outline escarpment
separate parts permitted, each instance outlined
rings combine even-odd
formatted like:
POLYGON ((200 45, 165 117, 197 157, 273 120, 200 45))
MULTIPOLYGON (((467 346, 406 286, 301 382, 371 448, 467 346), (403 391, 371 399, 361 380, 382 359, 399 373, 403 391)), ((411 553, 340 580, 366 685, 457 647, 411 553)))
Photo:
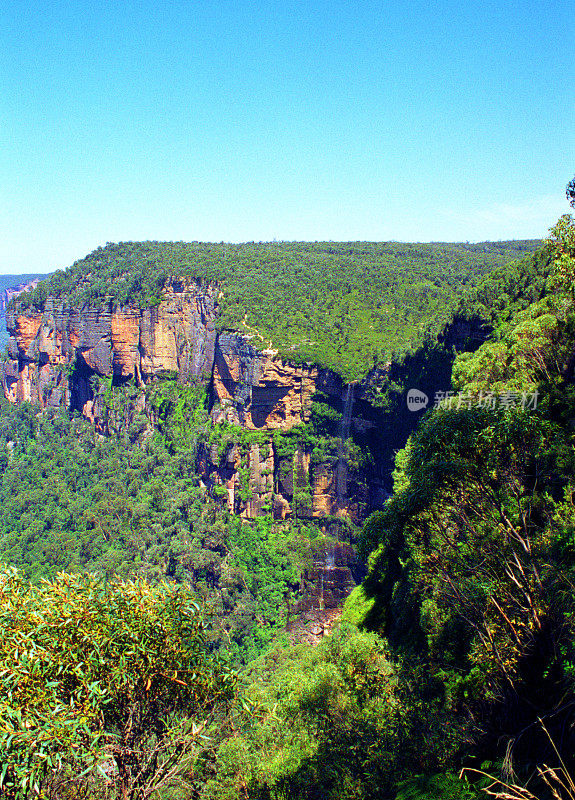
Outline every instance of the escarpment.
MULTIPOLYGON (((271 513, 278 519, 347 517, 358 523, 381 505, 390 491, 394 452, 401 447, 417 419, 396 397, 390 407, 386 386, 392 383, 394 365, 372 371, 361 381, 347 385, 337 373, 310 363, 293 363, 282 358, 272 349, 260 349, 255 334, 217 330, 218 288, 189 280, 169 283, 156 306, 141 309, 134 305, 119 306, 110 301, 75 308, 64 299, 47 298, 41 308, 16 306, 7 311, 8 359, 1 368, 4 397, 13 402, 28 401, 40 407, 63 407, 80 412, 93 421, 99 433, 106 434, 131 425, 137 436, 158 424, 148 396, 149 388, 170 378, 180 385, 201 384, 207 388, 206 407, 212 432, 196 439, 196 472, 207 491, 234 513, 249 518, 271 513), (130 386, 131 401, 118 407, 109 398, 130 386), (314 419, 314 408, 331 419, 314 419)), ((429 380, 417 386, 427 392, 442 388, 449 371, 450 357, 444 358, 441 369, 431 363, 429 380)), ((421 382, 421 365, 399 376, 407 389, 415 373, 421 382)))
POLYGON ((211 372, 216 335, 214 321, 214 288, 202 289, 194 283, 179 291, 169 286, 161 303, 153 308, 116 307, 110 302, 94 307, 70 308, 64 301, 47 298, 43 309, 13 309, 7 312, 7 327, 10 337, 8 352, 12 359, 11 374, 5 375, 4 390, 7 397, 41 404, 67 404, 82 411, 89 394, 83 384, 90 375, 109 377, 116 384, 133 377, 141 387, 154 377, 166 372, 178 373, 183 381, 193 378, 205 379, 211 372), (47 387, 43 374, 58 385, 47 387), (18 380, 12 379, 17 362, 18 380))
MULTIPOLYGON (((176 378, 180 384, 203 383, 208 387, 209 414, 214 429, 239 429, 261 435, 259 441, 242 445, 233 441, 217 448, 204 441, 198 445, 197 470, 204 485, 234 512, 249 518, 271 512, 278 518, 348 515, 359 522, 371 508, 370 491, 382 492, 376 476, 365 475, 365 468, 348 471, 342 493, 340 455, 335 451, 322 455, 301 444, 273 442, 273 434, 287 434, 309 420, 313 397, 319 393, 343 412, 346 388, 338 374, 311 364, 293 364, 281 359, 274 350, 258 350, 251 335, 216 331, 217 288, 189 282, 169 286, 158 306, 143 309, 104 302, 97 306, 70 307, 65 300, 47 299, 42 308, 12 308, 7 314, 9 359, 3 364, 2 381, 5 398, 13 402, 28 401, 42 408, 63 407, 79 411, 94 422, 99 433, 108 433, 114 415, 105 405, 102 385, 112 392, 130 383, 137 396, 132 404, 131 417, 144 413, 151 419, 153 414, 146 401, 146 387, 166 378, 176 378)), ((375 426, 373 422, 357 420, 358 429, 375 426)))
MULTIPOLYGON (((193 404, 186 406, 179 435, 190 450, 190 478, 210 497, 233 514, 250 520, 266 515, 321 530, 337 544, 314 555, 313 561, 301 568, 300 601, 293 611, 297 618, 306 614, 314 625, 337 609, 363 572, 352 547, 354 525, 382 506, 390 491, 394 456, 419 418, 409 410, 399 394, 391 398, 389 387, 414 385, 425 391, 444 388, 450 357, 443 353, 442 359, 386 366, 370 371, 363 380, 348 384, 335 372, 309 362, 297 363, 282 358, 272 348, 262 348, 257 334, 218 330, 218 287, 183 281, 168 285, 160 302, 149 308, 105 302, 77 307, 63 299, 47 298, 41 308, 16 305, 8 310, 9 358, 2 365, 1 376, 5 397, 14 403, 27 401, 42 409, 63 407, 84 414, 102 436, 120 433, 134 441, 156 432, 173 436, 173 419, 168 419, 180 397, 195 395, 202 398, 198 417, 193 404)), ((449 335, 454 347, 464 343, 474 332, 459 324, 449 335)))

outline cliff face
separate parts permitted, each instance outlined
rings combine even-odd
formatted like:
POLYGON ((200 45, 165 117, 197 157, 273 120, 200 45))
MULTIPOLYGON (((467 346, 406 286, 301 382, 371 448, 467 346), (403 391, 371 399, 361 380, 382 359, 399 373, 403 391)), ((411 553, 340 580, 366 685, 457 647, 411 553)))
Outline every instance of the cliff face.
MULTIPOLYGON (((238 446, 232 444, 223 453, 215 447, 205 449, 200 460, 200 473, 207 484, 219 484, 226 487, 228 507, 236 513, 250 518, 271 510, 275 517, 281 519, 294 515, 317 518, 346 515, 360 523, 370 506, 369 484, 376 482, 376 476, 349 469, 343 452, 324 459, 300 446, 285 453, 271 438, 265 445, 253 443, 244 454, 238 446), (242 479, 242 468, 250 476, 242 479)), ((349 390, 337 374, 313 365, 297 365, 281 360, 273 350, 258 351, 252 343, 252 337, 236 333, 226 334, 217 337, 213 366, 211 418, 214 426, 226 422, 251 431, 289 431, 300 423, 309 421, 312 398, 319 392, 335 407, 344 413, 349 390)), ((369 405, 362 401, 362 386, 353 388, 358 402, 349 405, 346 431, 340 430, 346 439, 355 433, 375 427, 375 423, 362 417, 369 405)))
MULTIPOLYGON (((1 366, 3 392, 11 402, 29 401, 43 408, 61 406, 81 411, 104 434, 138 422, 140 433, 159 421, 145 386, 170 374, 183 384, 200 381, 209 387, 209 412, 215 435, 204 436, 197 449, 196 471, 208 492, 236 514, 251 519, 271 512, 276 519, 316 519, 326 533, 338 537, 343 516, 360 524, 371 511, 382 506, 389 487, 394 455, 418 420, 402 403, 390 409, 378 396, 393 368, 371 372, 361 383, 345 385, 337 374, 310 364, 301 365, 282 360, 274 350, 256 348, 254 335, 216 331, 218 289, 193 283, 170 285, 161 303, 154 308, 114 307, 111 303, 77 309, 48 297, 42 310, 17 308, 7 312, 10 359, 1 366), (340 416, 337 433, 332 429, 326 446, 298 438, 298 426, 309 421, 314 395, 340 416), (107 386, 116 386, 128 402, 112 410, 106 403, 107 386)), ((294 612, 322 632, 359 576, 353 548, 340 542, 328 553, 320 553, 301 577, 302 600, 294 612)), ((445 338, 449 345, 478 344, 484 332, 477 325, 456 323, 445 338)), ((433 385, 439 389, 440 372, 432 366, 429 386, 421 384, 421 364, 415 364, 404 383, 426 389, 432 398, 433 385)))
POLYGON ((215 290, 192 284, 184 288, 171 286, 159 306, 149 309, 126 307, 114 308, 109 304, 98 307, 68 308, 64 302, 47 299, 43 310, 8 311, 7 328, 11 336, 7 350, 12 359, 4 370, 4 394, 11 400, 25 400, 42 405, 67 405, 89 414, 90 409, 85 406, 93 399, 88 379, 94 375, 111 378, 115 384, 131 377, 142 387, 155 376, 168 372, 178 373, 184 381, 193 378, 208 379, 211 373, 216 335, 214 323, 215 290))
MULTIPOLYGON (((32 291, 44 276, 37 277, 30 276, 28 281, 16 281, 11 285, 7 286, 0 291, 0 346, 3 350, 8 341, 8 334, 6 331, 6 325, 5 312, 8 305, 13 299, 23 292, 27 292, 32 291)), ((12 278, 17 278, 18 276, 7 276, 4 280, 12 278)), ((21 276, 19 277, 26 278, 27 276, 21 276)))
POLYGON ((183 383, 196 379, 210 385, 210 415, 215 426, 228 422, 249 431, 269 432, 268 441, 251 444, 246 451, 233 442, 223 451, 203 445, 198 453, 198 471, 207 488, 219 487, 217 495, 236 513, 249 518, 272 511, 277 518, 349 515, 359 521, 367 507, 366 478, 353 481, 333 460, 315 461, 301 447, 286 455, 272 444, 273 431, 286 432, 309 418, 312 395, 320 391, 343 409, 346 388, 337 374, 309 365, 297 365, 281 360, 273 350, 257 350, 250 335, 235 333, 216 334, 217 289, 192 284, 169 286, 164 299, 156 308, 114 307, 109 303, 98 307, 69 308, 65 302, 49 298, 42 309, 18 309, 7 312, 10 360, 3 365, 2 380, 5 397, 14 402, 28 401, 43 407, 68 407, 82 412, 104 433, 101 396, 94 391, 94 377, 109 379, 112 385, 121 385, 132 377, 142 393, 134 405, 134 413, 146 412, 144 387, 158 377, 174 374, 183 383))
POLYGON ((213 376, 213 389, 219 405, 217 414, 213 415, 214 423, 224 419, 252 430, 264 428, 287 430, 305 420, 311 398, 317 388, 320 378, 317 368, 310 366, 296 366, 278 359, 272 350, 257 351, 251 343, 250 337, 237 334, 222 334, 218 338, 215 354, 213 376))
MULTIPOLYGON (((387 371, 374 371, 358 384, 345 386, 337 374, 310 364, 300 365, 281 360, 275 351, 256 348, 254 335, 216 332, 217 288, 179 281, 168 287, 161 303, 154 308, 116 307, 109 303, 95 307, 71 308, 64 302, 48 298, 42 310, 20 308, 7 312, 10 360, 3 365, 2 380, 5 397, 14 402, 29 401, 40 406, 63 406, 83 412, 103 434, 114 429, 105 418, 102 393, 95 390, 96 378, 107 378, 114 387, 133 379, 140 394, 132 403, 132 414, 154 418, 146 402, 145 386, 160 376, 175 375, 181 383, 200 381, 209 386, 209 408, 213 426, 237 426, 254 437, 237 437, 218 446, 200 445, 196 470, 209 491, 235 513, 250 518, 272 511, 276 518, 347 516, 360 523, 370 511, 381 506, 389 489, 394 452, 402 446, 418 418, 402 404, 387 412, 376 395, 385 382, 387 371), (308 421, 313 397, 319 393, 342 417, 338 434, 340 452, 321 453, 312 446, 279 446, 274 433, 288 434, 295 426, 308 421), (348 459, 347 442, 369 457, 348 459)), ((420 386, 433 398, 433 390, 448 388, 451 356, 444 350, 443 379, 433 366, 426 385, 421 385, 421 365, 414 356, 413 367, 402 379, 406 386, 420 386)), ((486 337, 480 322, 455 321, 445 335, 446 344, 473 349, 486 337)))

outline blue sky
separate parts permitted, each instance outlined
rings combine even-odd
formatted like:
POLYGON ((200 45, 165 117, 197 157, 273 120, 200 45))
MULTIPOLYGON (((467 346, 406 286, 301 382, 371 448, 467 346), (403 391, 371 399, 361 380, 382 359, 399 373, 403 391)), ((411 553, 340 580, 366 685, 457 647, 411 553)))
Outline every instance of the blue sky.
POLYGON ((51 270, 66 266, 109 240, 364 240, 449 241, 543 237, 560 214, 569 211, 563 187, 575 173, 575 10, 571 3, 544 0, 344 1, 194 0, 176 2, 68 0, 26 3, 5 1, 0 12, 1 82, 1 274, 51 270))

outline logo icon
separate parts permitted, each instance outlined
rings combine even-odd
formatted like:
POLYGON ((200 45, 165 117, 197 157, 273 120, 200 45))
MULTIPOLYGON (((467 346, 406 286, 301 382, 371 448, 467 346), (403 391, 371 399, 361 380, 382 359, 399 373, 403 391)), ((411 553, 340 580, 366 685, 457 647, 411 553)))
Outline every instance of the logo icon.
POLYGON ((427 406, 429 402, 428 396, 424 393, 417 389, 410 389, 407 394, 407 406, 409 410, 414 412, 424 410, 427 406))

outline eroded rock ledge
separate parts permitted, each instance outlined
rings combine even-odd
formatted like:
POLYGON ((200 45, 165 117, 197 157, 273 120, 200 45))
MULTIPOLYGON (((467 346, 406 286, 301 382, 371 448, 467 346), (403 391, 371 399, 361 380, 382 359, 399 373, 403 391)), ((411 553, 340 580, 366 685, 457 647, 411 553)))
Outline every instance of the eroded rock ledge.
POLYGON ((88 382, 93 375, 110 378, 117 385, 133 377, 141 388, 158 376, 175 375, 184 383, 191 380, 211 381, 215 404, 213 423, 226 420, 250 429, 288 429, 305 420, 312 395, 319 390, 340 395, 342 380, 335 374, 311 365, 302 366, 283 361, 272 351, 260 351, 252 345, 252 336, 235 332, 216 334, 216 290, 191 284, 181 291, 168 290, 163 301, 155 308, 113 307, 110 302, 97 307, 69 308, 64 301, 48 298, 43 309, 12 310, 7 313, 7 327, 10 337, 8 348, 10 359, 4 366, 2 378, 4 394, 11 402, 28 401, 43 407, 66 405, 86 413, 85 404, 92 397, 88 382))

